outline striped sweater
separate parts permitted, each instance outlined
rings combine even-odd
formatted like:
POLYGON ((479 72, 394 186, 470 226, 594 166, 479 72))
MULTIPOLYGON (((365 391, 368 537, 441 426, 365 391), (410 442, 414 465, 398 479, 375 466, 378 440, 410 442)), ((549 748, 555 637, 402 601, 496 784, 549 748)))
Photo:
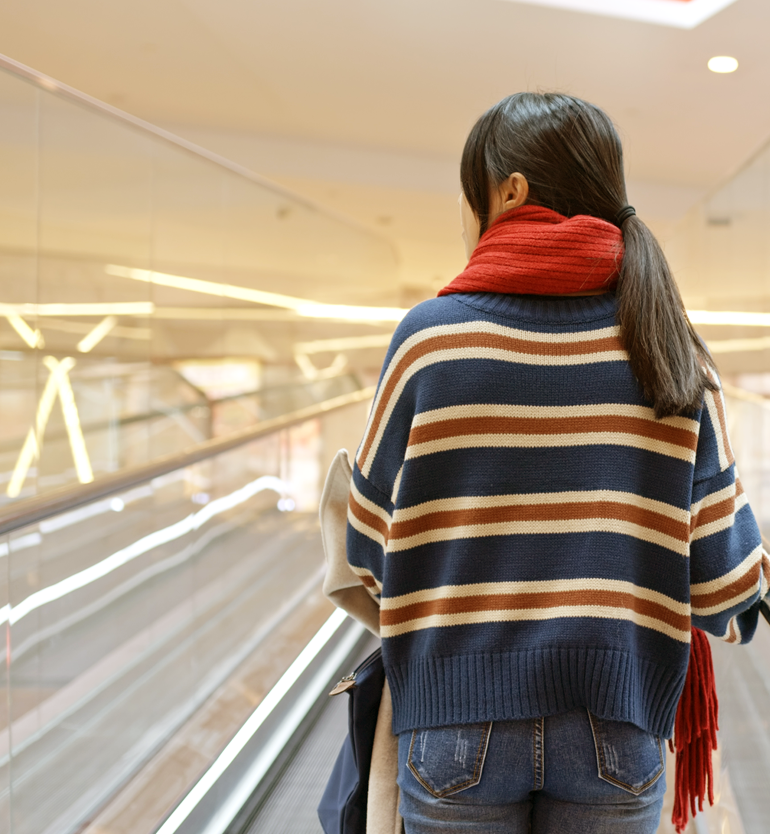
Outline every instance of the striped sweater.
POLYGON ((618 336, 614 293, 573 299, 476 293, 444 296, 418 305, 400 323, 388 352, 368 424, 356 457, 349 500, 347 547, 349 565, 379 603, 383 655, 393 699, 394 732, 444 725, 542 716, 584 706, 601 717, 632 722, 657 735, 670 738, 688 664, 691 624, 736 644, 750 640, 756 628, 760 598, 767 594, 770 567, 753 514, 742 490, 728 438, 722 394, 707 392, 699 413, 658 420, 639 390, 618 336))

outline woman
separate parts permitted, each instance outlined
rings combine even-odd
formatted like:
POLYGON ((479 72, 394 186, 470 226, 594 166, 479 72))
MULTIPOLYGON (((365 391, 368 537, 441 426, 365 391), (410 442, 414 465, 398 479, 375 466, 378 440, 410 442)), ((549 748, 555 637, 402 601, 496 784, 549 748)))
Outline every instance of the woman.
POLYGON ((394 335, 352 475, 346 553, 350 566, 380 605, 380 631, 399 747, 401 809, 407 834, 442 832, 543 832, 651 834, 657 829, 664 789, 664 739, 671 738, 690 657, 691 625, 735 643, 751 639, 770 573, 757 526, 740 487, 726 431, 722 397, 709 356, 690 325, 663 252, 626 201, 621 144, 611 121, 599 108, 568 95, 521 93, 502 100, 481 117, 467 139, 461 162, 461 209, 469 265, 438 297, 411 310, 394 335))

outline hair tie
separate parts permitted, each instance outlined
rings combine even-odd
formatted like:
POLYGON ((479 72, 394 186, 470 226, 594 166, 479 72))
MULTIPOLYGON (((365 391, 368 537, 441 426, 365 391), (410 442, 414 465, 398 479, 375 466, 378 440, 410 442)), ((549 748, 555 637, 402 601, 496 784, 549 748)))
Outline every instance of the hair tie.
POLYGON ((626 205, 617 212, 615 219, 615 223, 618 227, 622 227, 623 223, 631 216, 636 215, 636 211, 634 207, 629 205, 626 205))

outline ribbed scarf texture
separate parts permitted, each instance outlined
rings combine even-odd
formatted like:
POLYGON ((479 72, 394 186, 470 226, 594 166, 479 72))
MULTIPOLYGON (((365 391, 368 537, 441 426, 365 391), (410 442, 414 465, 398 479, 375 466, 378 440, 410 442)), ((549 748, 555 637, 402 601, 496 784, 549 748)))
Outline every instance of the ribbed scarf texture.
POLYGON ((583 215, 567 218, 549 209, 537 206, 524 205, 503 213, 495 220, 481 238, 465 270, 441 291, 439 295, 468 292, 484 292, 547 295, 567 294, 613 288, 616 284, 623 255, 623 238, 619 227, 599 218, 583 215))
MULTIPOLYGON (((568 218, 544 207, 525 205, 507 211, 496 218, 481 238, 464 271, 437 294, 482 292, 530 295, 560 295, 611 289, 616 286, 624 251, 622 231, 613 224, 596 217, 579 215, 568 218)), ((712 753, 717 747, 718 707, 710 646, 704 632, 692 627, 690 662, 683 692, 678 705, 672 749, 676 749, 675 802, 672 820, 678 833, 684 831, 691 813, 701 810, 707 792, 710 805, 714 803, 712 753)))

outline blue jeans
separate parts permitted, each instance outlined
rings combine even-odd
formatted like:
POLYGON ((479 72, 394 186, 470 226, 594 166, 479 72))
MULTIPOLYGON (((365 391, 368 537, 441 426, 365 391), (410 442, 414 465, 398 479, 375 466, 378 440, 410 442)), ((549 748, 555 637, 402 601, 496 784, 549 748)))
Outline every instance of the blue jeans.
POLYGON ((581 708, 566 713, 535 719, 447 727, 403 733, 399 738, 399 783, 406 834, 437 834, 443 832, 498 834, 654 834, 658 827, 665 790, 665 754, 662 740, 629 723, 600 719, 581 708))

